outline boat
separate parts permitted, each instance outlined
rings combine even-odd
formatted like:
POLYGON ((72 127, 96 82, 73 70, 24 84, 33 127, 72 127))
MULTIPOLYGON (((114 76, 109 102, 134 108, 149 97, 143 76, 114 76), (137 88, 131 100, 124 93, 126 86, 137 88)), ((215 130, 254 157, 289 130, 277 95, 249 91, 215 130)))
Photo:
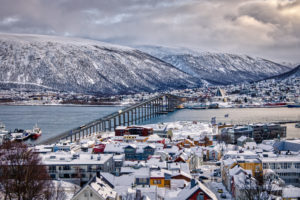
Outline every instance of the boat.
POLYGON ((31 133, 26 131, 25 131, 21 133, 15 133, 14 138, 14 140, 18 141, 22 141, 28 139, 31 135, 31 133))
POLYGON ((8 140, 8 131, 5 130, 5 126, 4 123, 0 122, 0 145, 3 144, 4 141, 8 140))
POLYGON ((277 102, 275 103, 267 103, 263 105, 266 107, 284 107, 288 104, 284 102, 277 102))
POLYGON ((37 125, 37 123, 33 128, 32 132, 31 133, 31 137, 32 139, 36 139, 42 135, 42 131, 37 125))
POLYGON ((215 109, 219 108, 219 104, 217 103, 211 103, 208 107, 208 109, 215 109))
POLYGON ((9 133, 9 137, 10 141, 21 141, 26 139, 31 135, 22 129, 15 129, 14 131, 9 133))
POLYGON ((300 108, 300 104, 290 104, 286 106, 289 108, 300 108))
POLYGON ((296 123, 295 126, 295 128, 300 128, 300 123, 296 123))

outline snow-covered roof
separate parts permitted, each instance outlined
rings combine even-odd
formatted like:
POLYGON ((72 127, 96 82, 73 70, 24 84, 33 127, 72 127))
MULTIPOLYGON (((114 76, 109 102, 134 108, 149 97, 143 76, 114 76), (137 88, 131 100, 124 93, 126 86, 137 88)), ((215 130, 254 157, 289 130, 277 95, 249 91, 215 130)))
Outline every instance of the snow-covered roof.
POLYGON ((106 154, 96 155, 85 153, 77 154, 80 156, 73 157, 73 155, 69 152, 54 152, 46 154, 44 154, 40 155, 42 159, 43 164, 48 165, 97 165, 106 163, 107 161, 113 157, 113 155, 111 154, 106 154))
POLYGON ((288 186, 290 187, 287 187, 283 188, 282 193, 282 197, 285 198, 300 198, 300 188, 298 187, 288 186))

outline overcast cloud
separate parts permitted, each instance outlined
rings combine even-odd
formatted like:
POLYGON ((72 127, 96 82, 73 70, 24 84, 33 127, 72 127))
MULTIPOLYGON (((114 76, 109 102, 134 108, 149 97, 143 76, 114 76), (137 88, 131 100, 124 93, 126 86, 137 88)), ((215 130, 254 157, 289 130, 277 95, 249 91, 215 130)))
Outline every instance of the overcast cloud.
POLYGON ((224 52, 244 54, 271 59, 277 61, 300 62, 300 0, 117 0, 0 0, 0 32, 47 34, 82 37, 126 45, 148 44, 154 45, 177 46, 198 49, 202 51, 224 52))

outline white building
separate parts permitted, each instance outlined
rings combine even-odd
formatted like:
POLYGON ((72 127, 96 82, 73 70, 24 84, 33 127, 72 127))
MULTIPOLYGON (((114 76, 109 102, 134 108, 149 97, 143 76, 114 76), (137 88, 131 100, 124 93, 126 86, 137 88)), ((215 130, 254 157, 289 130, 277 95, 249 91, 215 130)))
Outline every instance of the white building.
POLYGON ((52 179, 84 183, 89 181, 92 177, 96 175, 100 172, 114 172, 113 158, 113 154, 103 154, 99 155, 82 153, 80 154, 72 154, 69 152, 56 152, 54 153, 41 154, 43 164, 47 166, 48 172, 52 179))
POLYGON ((296 186, 300 186, 300 157, 299 155, 295 156, 291 156, 285 155, 287 156, 281 156, 281 155, 277 157, 264 157, 261 159, 263 164, 263 169, 271 169, 282 179, 287 183, 285 184, 291 184, 296 186))

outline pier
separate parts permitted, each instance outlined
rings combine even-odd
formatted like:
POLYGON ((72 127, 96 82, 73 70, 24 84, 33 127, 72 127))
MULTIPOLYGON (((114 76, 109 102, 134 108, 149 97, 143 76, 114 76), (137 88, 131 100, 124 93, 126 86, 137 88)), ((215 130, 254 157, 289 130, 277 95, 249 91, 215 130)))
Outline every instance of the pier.
POLYGON ((76 141, 82 138, 88 137, 100 132, 114 131, 117 126, 125 126, 136 125, 141 123, 145 121, 156 117, 160 115, 175 111, 182 102, 184 100, 180 97, 169 94, 162 94, 151 98, 145 101, 126 108, 125 108, 101 118, 67 131, 45 141, 43 141, 39 144, 50 144, 55 143, 61 140, 69 140, 72 142, 76 141))

